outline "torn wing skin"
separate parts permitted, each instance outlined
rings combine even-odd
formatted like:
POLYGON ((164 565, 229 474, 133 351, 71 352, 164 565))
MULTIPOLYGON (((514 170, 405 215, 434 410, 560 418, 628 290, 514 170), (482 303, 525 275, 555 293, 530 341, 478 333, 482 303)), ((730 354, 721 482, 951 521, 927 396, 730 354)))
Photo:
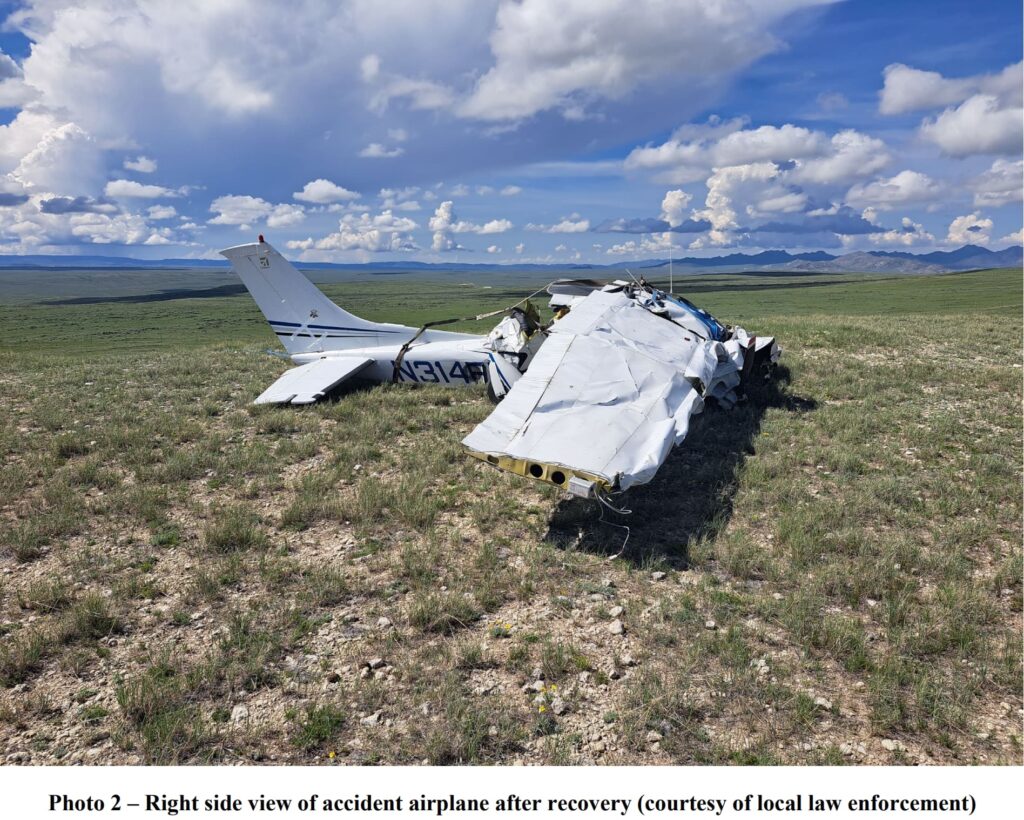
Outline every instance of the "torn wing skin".
POLYGON ((740 328, 729 330, 700 309, 648 287, 621 282, 597 290, 597 283, 585 282, 552 289, 557 308, 570 310, 550 325, 548 338, 503 402, 462 441, 470 454, 495 466, 559 486, 583 496, 622 491, 652 479, 672 449, 687 437, 691 416, 701 412, 708 396, 729 408, 739 399, 735 390, 757 360, 775 362, 781 352, 772 337, 754 338, 740 328))

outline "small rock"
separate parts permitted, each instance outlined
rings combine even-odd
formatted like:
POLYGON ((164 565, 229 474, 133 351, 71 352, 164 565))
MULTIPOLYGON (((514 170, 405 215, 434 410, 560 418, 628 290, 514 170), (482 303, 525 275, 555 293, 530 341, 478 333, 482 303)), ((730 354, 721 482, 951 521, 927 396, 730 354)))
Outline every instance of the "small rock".
POLYGON ((624 607, 618 605, 613 607, 609 611, 609 615, 613 618, 617 618, 621 616, 624 612, 624 607))
POLYGON ((381 712, 378 711, 366 717, 365 717, 360 720, 361 725, 368 726, 377 726, 381 721, 381 712))
POLYGON ((647 743, 656 743, 661 741, 663 737, 659 732, 652 730, 647 733, 646 737, 647 743))
POLYGON ((373 673, 369 667, 364 666, 360 671, 359 675, 360 679, 367 679, 371 677, 373 673))
POLYGON ((373 670, 379 669, 384 666, 384 662, 383 658, 379 657, 375 657, 367 662, 368 667, 373 670))
POLYGON ((852 756, 854 752, 854 748, 851 744, 843 742, 839 747, 840 752, 845 756, 852 756))
POLYGON ((539 693, 544 691, 545 685, 542 680, 537 680, 527 684, 523 687, 523 691, 539 693))
POLYGON ((705 628, 709 630, 716 630, 717 626, 716 622, 712 619, 708 619, 705 623, 705 628))
POLYGON ((591 673, 587 671, 578 673, 578 679, 580 683, 588 683, 591 678, 591 673))
POLYGON ((621 678, 621 672, 616 668, 612 668, 607 674, 609 679, 613 680, 617 680, 621 678))
POLYGON ((236 724, 244 722, 249 718, 249 708, 243 704, 238 704, 232 709, 231 716, 231 721, 236 724))
POLYGON ((833 707, 832 703, 829 699, 819 696, 814 699, 814 704, 819 707, 827 711, 831 711, 833 707))
POLYGON ((391 627, 392 623, 390 619, 382 616, 377 621, 377 627, 381 629, 385 629, 391 627))
POLYGON ((97 732, 90 737, 87 742, 89 746, 95 745, 109 738, 110 736, 110 731, 102 730, 97 732))
POLYGON ((594 753, 599 754, 603 753, 606 748, 606 744, 602 741, 596 741, 591 744, 591 748, 594 753))
POLYGON ((535 666, 532 671, 531 675, 534 680, 541 680, 545 677, 543 669, 541 666, 535 666))
POLYGON ((493 738, 499 734, 499 730, 495 725, 491 725, 488 729, 488 736, 493 738))
POLYGON ((772 594, 772 598, 777 601, 782 600, 784 596, 780 593, 776 592, 772 594))
POLYGON ((624 626, 621 620, 617 619, 611 622, 608 626, 608 630, 611 634, 616 635, 622 635, 624 632, 624 626))
POLYGON ((651 577, 652 581, 659 581, 663 580, 667 577, 667 573, 660 571, 656 571, 651 573, 651 577))
POLYGON ((332 671, 326 676, 326 680, 330 683, 338 683, 341 679, 341 675, 336 671, 332 671))
POLYGON ((429 716, 431 711, 430 703, 424 702, 420 708, 421 713, 425 716, 429 716))
POLYGON ((613 579, 609 578, 602 579, 602 586, 606 588, 615 588, 616 585, 613 579))
POLYGON ((621 666, 632 667, 638 665, 638 661, 630 655, 626 653, 621 659, 621 666))
POLYGON ((560 698, 557 697, 552 700, 551 706, 552 712, 556 715, 560 716, 564 714, 568 711, 568 705, 560 698))
POLYGON ((882 739, 881 744, 883 748, 890 752, 905 751, 905 746, 900 741, 886 738, 888 739, 882 739))

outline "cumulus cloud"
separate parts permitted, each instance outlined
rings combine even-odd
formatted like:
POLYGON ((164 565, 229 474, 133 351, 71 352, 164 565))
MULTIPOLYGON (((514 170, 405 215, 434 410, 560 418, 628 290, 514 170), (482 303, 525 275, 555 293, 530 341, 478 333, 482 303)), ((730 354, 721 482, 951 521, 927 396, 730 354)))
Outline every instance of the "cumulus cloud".
POLYGON ((979 212, 957 217, 950 223, 945 242, 952 245, 977 244, 986 244, 989 240, 990 233, 993 226, 993 220, 981 216, 979 212))
POLYGON ((873 207, 883 210, 887 210, 910 203, 933 202, 942 191, 942 186, 937 182, 925 174, 910 170, 904 170, 890 178, 876 180, 872 182, 853 186, 846 195, 846 202, 855 207, 873 207))
POLYGON ((882 141, 851 129, 842 130, 829 137, 825 133, 787 124, 747 129, 743 119, 723 121, 713 117, 707 124, 679 127, 664 144, 637 147, 626 158, 623 165, 627 170, 655 172, 658 181, 680 184, 705 180, 716 168, 745 165, 766 161, 784 165, 791 181, 826 185, 850 181, 876 173, 888 163, 889 155, 882 141))
POLYGON ((56 115, 37 109, 21 111, 10 124, 0 127, 0 171, 9 170, 11 179, 27 189, 75 196, 94 194, 102 176, 102 158, 100 149, 92 135, 74 122, 62 122, 56 115))
POLYGON ((301 206, 285 203, 275 205, 261 198, 248 195, 226 195, 214 199, 209 210, 217 215, 207 222, 216 225, 234 225, 242 227, 265 220, 269 228, 284 228, 293 226, 303 221, 305 217, 305 211, 301 206))
POLYGON ((432 247, 436 251, 456 250, 462 247, 453 238, 453 234, 472 233, 482 235, 501 234, 515 227, 509 219, 493 219, 481 224, 459 219, 455 213, 452 200, 446 200, 439 205, 428 222, 428 227, 433 233, 432 247))
POLYGON ((515 196, 521 193, 523 189, 519 186, 515 185, 506 185, 501 189, 500 194, 502 196, 515 196))
POLYGON ((486 248, 487 253, 492 254, 496 254, 501 253, 501 248, 496 245, 491 245, 486 248))
POLYGON ((661 212, 661 219, 668 223, 669 226, 674 227, 680 225, 685 219, 684 213, 689 204, 692 199, 691 195, 680 189, 667 191, 662 201, 661 212))
POLYGON ((410 233, 418 227, 416 222, 408 218, 394 215, 391 211, 385 210, 374 216, 367 213, 359 215, 347 214, 339 220, 339 230, 317 240, 310 238, 286 242, 289 249, 308 251, 361 251, 373 253, 407 251, 418 249, 410 233))
POLYGON ((991 95, 983 94, 971 97, 958 107, 947 109, 936 118, 925 120, 920 129, 922 137, 937 144, 944 153, 957 158, 975 154, 1016 154, 1020 152, 1024 135, 1024 110, 1019 104, 1014 107, 1004 107, 999 99, 991 95))
POLYGON ((974 206, 979 207, 995 207, 1021 201, 1024 184, 1024 161, 1016 160, 996 159, 989 169, 970 181, 969 186, 974 193, 974 206))
POLYGON ((147 214, 150 220, 159 220, 170 219, 179 215, 173 206, 165 205, 155 205, 147 208, 147 214))
POLYGON ((134 159, 126 158, 123 163, 124 169, 135 171, 141 173, 152 173, 156 171, 158 166, 157 161, 141 155, 134 159))
POLYGON ((934 235, 927 231, 922 224, 915 222, 908 217, 902 217, 900 228, 890 230, 878 231, 868 234, 868 238, 873 245, 890 246, 908 246, 933 243, 935 239, 934 235))
POLYGON ((699 86, 728 76, 781 45, 770 31, 788 14, 800 8, 819 4, 813 0, 775 0, 753 4, 736 0, 721 0, 713 5, 693 0, 665 3, 654 0, 570 0, 556 4, 535 0, 501 3, 490 42, 495 64, 478 81, 471 95, 455 108, 459 116, 494 121, 519 120, 549 109, 560 109, 569 119, 584 116, 587 103, 600 98, 619 99, 637 87, 659 80, 699 86))
POLYGON ((1001 244, 1018 244, 1016 245, 1024 244, 1024 228, 1023 228, 1015 232, 1010 233, 1002 237, 997 241, 1001 244))
POLYGON ((305 184, 301 191, 293 193, 293 198, 298 201, 321 205, 337 202, 346 202, 359 198, 360 194, 347 189, 323 178, 318 178, 305 184))
POLYGON ((181 191, 167 188, 162 186, 143 184, 132 180, 118 179, 107 183, 104 189, 105 196, 117 198, 137 198, 148 199, 172 197, 177 197, 181 195, 181 191))
POLYGON ((879 111, 884 114, 899 114, 920 110, 934 109, 959 103, 976 94, 987 94, 1006 99, 1009 103, 1015 99, 1020 107, 1022 63, 1007 66, 1002 72, 962 78, 946 78, 937 72, 920 70, 898 63, 887 66, 884 70, 884 85, 880 93, 879 111))
POLYGON ((820 156, 799 161, 788 175, 792 180, 799 183, 838 184, 877 173, 887 165, 891 158, 883 141, 851 129, 844 129, 831 136, 828 150, 820 156))

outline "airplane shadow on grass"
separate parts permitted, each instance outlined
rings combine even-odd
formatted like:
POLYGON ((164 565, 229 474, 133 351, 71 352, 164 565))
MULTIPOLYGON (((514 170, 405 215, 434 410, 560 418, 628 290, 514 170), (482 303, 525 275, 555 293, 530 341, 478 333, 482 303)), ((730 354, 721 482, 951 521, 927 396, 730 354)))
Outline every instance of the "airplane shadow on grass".
POLYGON ((684 570, 689 564, 688 543, 716 536, 729 521, 738 484, 737 473, 748 455, 755 454, 755 443, 765 411, 775 409, 804 414, 817 408, 817 401, 785 393, 790 378, 788 368, 778 367, 772 381, 749 388, 747 400, 729 411, 708 405, 702 414, 693 418, 688 436, 682 444, 673 450, 653 481, 613 498, 615 506, 633 511, 631 515, 616 515, 591 499, 569 498, 559 503, 550 520, 545 540, 562 548, 612 555, 621 552, 623 558, 639 566, 652 557, 684 570), (624 526, 629 526, 628 542, 624 526))

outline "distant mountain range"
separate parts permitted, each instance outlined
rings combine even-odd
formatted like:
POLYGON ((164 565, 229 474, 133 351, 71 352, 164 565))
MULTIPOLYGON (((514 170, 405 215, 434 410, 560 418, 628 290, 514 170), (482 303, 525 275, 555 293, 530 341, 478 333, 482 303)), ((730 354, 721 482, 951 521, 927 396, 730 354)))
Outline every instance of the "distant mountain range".
MULTIPOLYGON (((683 273, 755 271, 832 272, 861 272, 923 274, 1001 267, 1019 267, 1024 265, 1024 248, 1018 245, 997 251, 974 245, 966 245, 956 250, 916 254, 898 251, 860 251, 836 256, 822 251, 792 254, 784 250, 771 250, 753 254, 735 253, 716 257, 642 260, 603 265, 593 264, 535 264, 433 263, 414 261, 392 261, 358 264, 300 263, 299 267, 311 270, 461 270, 544 269, 644 269, 670 267, 683 273)), ((178 258, 151 260, 104 256, 72 256, 30 255, 26 256, 0 256, 0 268, 137 269, 185 268, 228 269, 225 260, 178 258)))

